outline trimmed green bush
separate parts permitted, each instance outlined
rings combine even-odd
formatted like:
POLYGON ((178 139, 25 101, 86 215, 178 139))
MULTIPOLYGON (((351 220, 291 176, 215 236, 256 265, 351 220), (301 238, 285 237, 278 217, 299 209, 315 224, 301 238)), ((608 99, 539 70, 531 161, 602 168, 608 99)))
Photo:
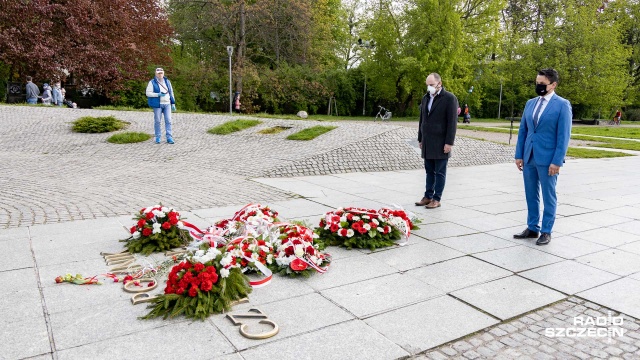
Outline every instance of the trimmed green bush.
POLYGON ((73 122, 73 126, 72 130, 75 132, 86 133, 102 133, 115 131, 120 130, 124 128, 130 123, 119 120, 112 116, 107 117, 84 117, 80 118, 73 122))
POLYGON ((311 140, 319 136, 336 128, 335 126, 315 126, 310 128, 304 129, 296 133, 292 134, 287 137, 288 140, 295 140, 306 141, 311 140))
POLYGON ((224 135, 243 130, 257 125, 262 122, 258 120, 250 120, 240 119, 238 120, 230 121, 217 126, 206 131, 211 134, 224 135))
POLYGON ((152 136, 146 133, 132 132, 126 132, 122 133, 114 134, 106 140, 111 143, 118 144, 135 143, 139 142, 143 142, 149 140, 152 136))

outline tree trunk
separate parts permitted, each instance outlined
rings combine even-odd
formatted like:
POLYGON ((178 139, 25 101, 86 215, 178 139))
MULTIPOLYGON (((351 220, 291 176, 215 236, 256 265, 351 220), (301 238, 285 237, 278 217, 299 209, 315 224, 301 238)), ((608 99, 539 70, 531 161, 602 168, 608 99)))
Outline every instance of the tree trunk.
POLYGON ((236 72, 235 76, 236 82, 236 91, 242 94, 242 87, 243 76, 246 45, 245 20, 246 11, 245 8, 245 0, 239 0, 239 34, 238 41, 236 45, 236 72))

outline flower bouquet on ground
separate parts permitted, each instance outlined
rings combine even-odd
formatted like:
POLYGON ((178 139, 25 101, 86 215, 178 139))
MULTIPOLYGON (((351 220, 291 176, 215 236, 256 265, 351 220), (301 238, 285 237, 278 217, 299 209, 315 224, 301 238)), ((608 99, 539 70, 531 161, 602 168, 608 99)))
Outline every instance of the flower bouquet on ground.
POLYGON ((159 252, 182 246, 189 242, 189 232, 185 229, 179 213, 172 208, 169 208, 160 205, 153 207, 142 208, 133 220, 137 220, 136 224, 130 228, 131 237, 121 241, 126 243, 125 246, 130 253, 141 253, 148 255, 154 252, 159 252))
POLYGON ((271 242, 263 240, 262 236, 255 237, 248 235, 239 237, 233 240, 226 246, 226 250, 220 262, 223 268, 228 270, 236 268, 243 273, 259 273, 263 275, 262 279, 250 281, 250 285, 255 288, 264 286, 269 284, 272 278, 272 272, 267 266, 273 262, 273 246, 271 242))
POLYGON ((418 218, 411 220, 404 210, 393 210, 384 208, 379 211, 371 209, 348 207, 326 213, 315 232, 319 235, 320 239, 328 245, 336 245, 348 248, 367 248, 371 250, 382 247, 392 246, 399 240, 403 238, 408 239, 411 230, 417 229, 418 218))
POLYGON ((280 227, 280 237, 275 243, 275 263, 270 263, 270 268, 275 272, 292 276, 301 275, 307 277, 314 272, 318 272, 323 273, 327 271, 327 267, 330 263, 331 259, 330 255, 319 251, 323 248, 322 244, 314 242, 319 236, 305 226, 290 224, 280 227))
POLYGON ((147 319, 159 317, 168 318, 183 314, 188 318, 199 319, 203 320, 212 314, 230 310, 233 302, 246 297, 252 290, 248 279, 239 268, 225 269, 221 264, 224 255, 217 248, 213 247, 205 251, 199 251, 192 257, 174 266, 169 273, 166 287, 163 294, 158 296, 149 306, 152 310, 142 319, 147 319))

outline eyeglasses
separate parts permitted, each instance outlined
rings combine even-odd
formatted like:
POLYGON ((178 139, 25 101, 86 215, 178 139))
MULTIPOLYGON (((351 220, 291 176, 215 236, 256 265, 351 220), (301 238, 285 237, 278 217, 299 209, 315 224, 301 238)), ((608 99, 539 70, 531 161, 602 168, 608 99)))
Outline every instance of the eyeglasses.
POLYGON ((157 68, 156 71, 156 73, 164 72, 162 68, 157 68))

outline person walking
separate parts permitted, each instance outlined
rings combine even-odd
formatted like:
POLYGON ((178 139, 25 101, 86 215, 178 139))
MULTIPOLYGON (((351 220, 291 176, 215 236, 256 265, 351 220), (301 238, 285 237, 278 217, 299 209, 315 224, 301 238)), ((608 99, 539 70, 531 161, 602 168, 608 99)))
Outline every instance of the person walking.
POLYGON ((63 105, 63 95, 61 89, 61 84, 60 82, 56 82, 52 90, 52 102, 54 105, 62 107, 63 105))
POLYGON ((459 106, 457 98, 451 93, 446 91, 442 85, 441 76, 436 73, 431 73, 426 79, 428 93, 423 96, 420 108, 418 139, 421 155, 424 160, 426 175, 426 188, 423 198, 414 205, 419 206, 424 206, 428 209, 433 209, 439 207, 446 180, 446 168, 454 143, 457 126, 457 119, 459 106))
POLYGON ((26 76, 26 100, 27 104, 37 104, 38 96, 39 98, 40 92, 38 86, 33 83, 32 81, 32 77, 30 76, 26 76))
POLYGON ((618 108, 615 113, 614 122, 616 125, 620 125, 621 119, 621 112, 618 108))
POLYGON ((556 186, 560 170, 564 162, 570 138, 572 122, 572 109, 569 101, 554 93, 559 81, 559 75, 555 69, 544 69, 539 71, 536 80, 536 92, 539 96, 527 101, 521 120, 516 147, 515 158, 515 163, 518 169, 523 172, 525 192, 528 212, 527 221, 527 228, 521 233, 513 235, 515 239, 538 238, 535 245, 547 245, 551 240, 552 229, 555 221, 557 201, 556 186), (540 191, 542 191, 542 198, 544 207, 542 221, 540 226, 540 191))
POLYGON ((47 82, 43 84, 42 103, 45 105, 51 105, 52 99, 53 99, 52 94, 52 89, 47 82))
POLYGON ((157 68, 155 72, 155 77, 149 81, 146 91, 146 95, 148 98, 148 105, 153 108, 154 118, 155 144, 159 144, 161 139, 161 118, 164 117, 167 144, 174 144, 171 123, 171 112, 176 111, 174 93, 170 81, 164 77, 164 70, 161 68, 157 68))

